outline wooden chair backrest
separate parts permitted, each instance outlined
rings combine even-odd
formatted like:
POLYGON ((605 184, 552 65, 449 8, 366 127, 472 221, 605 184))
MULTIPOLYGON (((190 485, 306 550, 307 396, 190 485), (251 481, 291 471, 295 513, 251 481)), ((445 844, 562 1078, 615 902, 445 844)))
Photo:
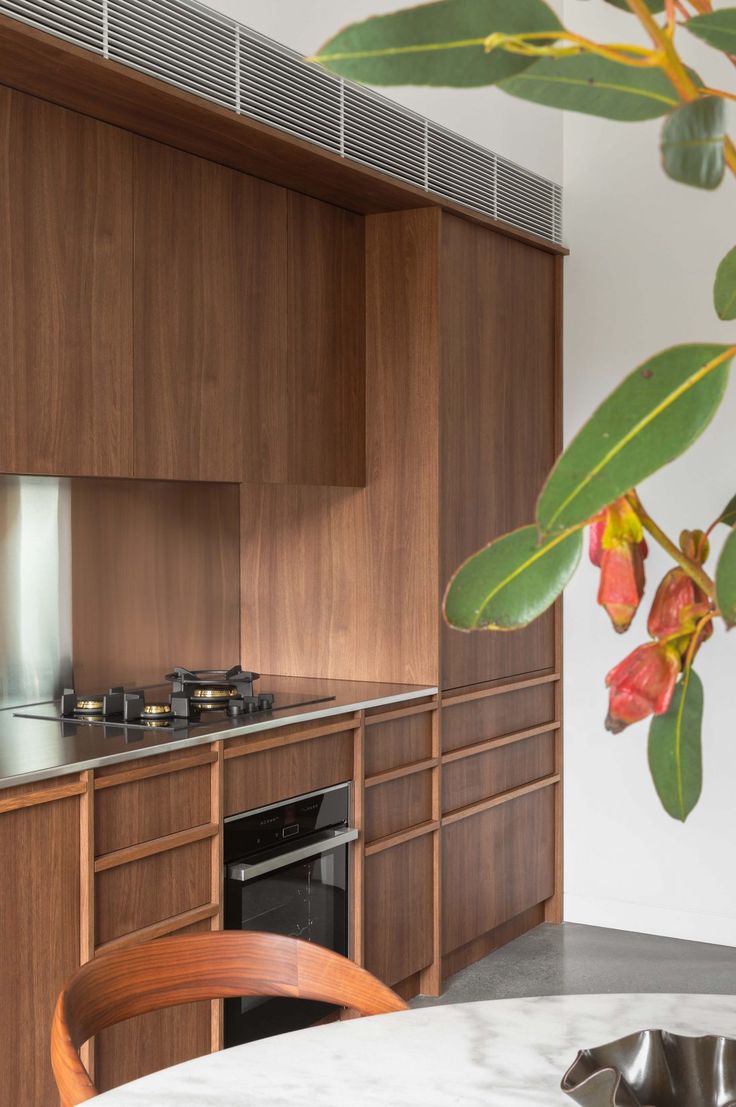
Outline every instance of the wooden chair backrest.
POLYGON ((58 997, 51 1032, 51 1061, 63 1107, 73 1107, 99 1094, 79 1056, 80 1046, 103 1029, 140 1014, 191 1002, 249 995, 298 997, 332 1003, 368 1015, 406 1010, 404 1001, 369 973, 341 955, 305 941, 267 933, 228 931, 162 938, 98 956, 77 970, 58 997))

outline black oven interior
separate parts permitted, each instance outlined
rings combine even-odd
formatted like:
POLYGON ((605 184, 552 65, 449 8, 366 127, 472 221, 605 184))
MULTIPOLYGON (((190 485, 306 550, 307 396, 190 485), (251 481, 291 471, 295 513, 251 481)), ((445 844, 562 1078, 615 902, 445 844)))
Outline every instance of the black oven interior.
MULTIPOLYGON (((348 904, 349 844, 358 834, 349 827, 350 787, 349 783, 255 811, 231 817, 225 822, 225 928, 262 931, 292 936, 316 943, 345 955, 349 953, 348 904)), ((312 1025, 334 1010, 330 1005, 285 998, 244 997, 225 1001, 225 1046, 233 1045, 312 1025)))

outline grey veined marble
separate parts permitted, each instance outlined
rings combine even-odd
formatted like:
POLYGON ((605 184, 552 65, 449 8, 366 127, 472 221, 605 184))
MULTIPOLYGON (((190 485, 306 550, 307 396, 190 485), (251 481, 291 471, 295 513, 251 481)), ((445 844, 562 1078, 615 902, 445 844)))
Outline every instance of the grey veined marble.
POLYGON ((104 1094, 95 1101, 101 1107, 328 1107, 558 1107, 571 1102, 560 1090, 560 1082, 579 1049, 602 1044, 643 1029, 666 1029, 680 1034, 736 1036, 736 996, 628 994, 546 997, 493 1001, 428 1008, 316 1027, 196 1059, 104 1094))

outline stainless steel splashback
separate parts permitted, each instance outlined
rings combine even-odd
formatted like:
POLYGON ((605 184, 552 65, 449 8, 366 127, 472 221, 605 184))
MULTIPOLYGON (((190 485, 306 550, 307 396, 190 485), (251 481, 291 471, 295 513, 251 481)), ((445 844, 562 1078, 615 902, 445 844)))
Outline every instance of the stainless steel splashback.
POLYGON ((0 475, 0 709, 41 702, 56 697, 64 686, 72 683, 71 537, 71 492, 69 480, 55 477, 20 477, 0 475))

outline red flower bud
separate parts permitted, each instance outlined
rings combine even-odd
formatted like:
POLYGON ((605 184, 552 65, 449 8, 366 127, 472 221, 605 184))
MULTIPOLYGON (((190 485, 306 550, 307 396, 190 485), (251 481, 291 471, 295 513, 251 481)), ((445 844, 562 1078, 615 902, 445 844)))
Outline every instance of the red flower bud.
POLYGON ((681 634, 689 635, 693 632, 698 621, 709 609, 706 597, 684 569, 677 567, 672 569, 665 575, 658 588, 653 601, 647 625, 650 636, 654 638, 666 638, 681 634))
POLYGON ((680 535, 680 546, 684 554, 691 560, 701 565, 706 561, 709 554, 709 542, 708 537, 701 529, 691 530, 684 529, 680 535))
POLYGON ((607 610, 615 630, 620 633, 627 630, 635 614, 643 594, 645 581, 644 562, 648 552, 639 518, 627 500, 621 497, 592 520, 589 531, 589 554, 591 561, 602 569, 597 600, 607 610))
POLYGON ((606 675, 606 684, 609 688, 609 710, 605 726, 610 731, 617 734, 627 726, 653 714, 658 715, 663 714, 669 706, 681 666, 681 658, 678 650, 672 645, 658 642, 651 642, 638 647, 606 675))

